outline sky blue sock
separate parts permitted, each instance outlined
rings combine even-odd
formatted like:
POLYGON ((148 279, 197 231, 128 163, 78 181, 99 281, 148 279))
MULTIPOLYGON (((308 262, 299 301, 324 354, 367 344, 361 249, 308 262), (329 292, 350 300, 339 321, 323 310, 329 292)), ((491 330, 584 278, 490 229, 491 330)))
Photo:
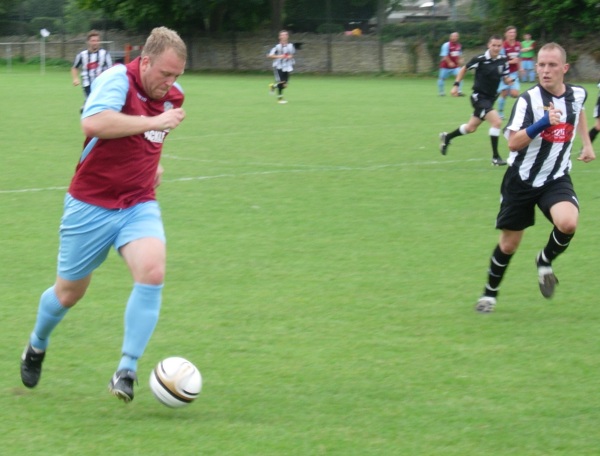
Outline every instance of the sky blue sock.
POLYGON ((30 337, 30 342, 33 347, 42 350, 46 350, 49 342, 49 336, 54 329, 63 318, 69 309, 62 306, 54 291, 54 287, 49 287, 41 296, 39 304, 36 323, 33 332, 30 337))
POLYGON ((500 97, 499 96, 498 103, 498 111, 503 113, 505 105, 506 101, 506 98, 500 97))
POLYGON ((161 302, 163 285, 152 285, 135 283, 127 304, 125 315, 125 331, 122 352, 123 355, 119 364, 118 370, 127 369, 135 372, 137 369, 137 359, 142 356, 156 326, 159 317, 161 302))

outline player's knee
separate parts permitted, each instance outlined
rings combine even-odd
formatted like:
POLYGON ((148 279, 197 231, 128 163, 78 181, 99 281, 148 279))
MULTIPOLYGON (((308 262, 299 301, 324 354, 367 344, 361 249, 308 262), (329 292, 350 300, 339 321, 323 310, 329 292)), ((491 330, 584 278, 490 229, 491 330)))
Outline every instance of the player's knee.
POLYGON ((141 272, 139 276, 134 279, 137 282, 153 285, 159 285, 164 283, 165 275, 165 269, 164 264, 156 263, 147 265, 141 272))
POLYGON ((470 124, 464 124, 460 126, 460 131, 463 135, 470 134, 476 131, 479 125, 477 125, 469 123, 470 124))
POLYGON ((516 252, 518 248, 520 243, 520 238, 508 237, 506 238, 502 238, 499 243, 500 250, 507 255, 511 255, 516 252))
POLYGON ((74 306, 77 302, 81 300, 85 294, 85 290, 77 289, 55 289, 55 293, 60 303, 63 307, 69 308, 74 306))
POLYGON ((557 223, 555 225, 557 229, 561 232, 565 234, 571 235, 574 234, 577 228, 577 219, 573 219, 571 218, 569 219, 561 220, 557 223))

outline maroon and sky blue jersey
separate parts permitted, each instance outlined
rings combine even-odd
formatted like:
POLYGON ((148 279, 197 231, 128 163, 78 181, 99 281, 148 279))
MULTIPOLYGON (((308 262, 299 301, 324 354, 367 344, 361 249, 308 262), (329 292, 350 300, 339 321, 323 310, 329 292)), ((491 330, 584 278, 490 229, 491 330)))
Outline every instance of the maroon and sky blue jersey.
MULTIPOLYGON (((120 209, 130 207, 136 204, 156 199, 155 190, 155 177, 164 141, 169 132, 165 131, 148 131, 144 133, 115 139, 85 138, 84 149, 69 188, 69 193, 80 201, 110 209, 120 209)), ((162 99, 153 100, 145 93, 140 79, 139 66, 140 59, 138 58, 126 65, 116 65, 99 76, 93 83, 91 92, 82 114, 82 119, 108 109, 133 116, 156 116, 170 109, 182 107, 185 95, 177 82, 162 99)))

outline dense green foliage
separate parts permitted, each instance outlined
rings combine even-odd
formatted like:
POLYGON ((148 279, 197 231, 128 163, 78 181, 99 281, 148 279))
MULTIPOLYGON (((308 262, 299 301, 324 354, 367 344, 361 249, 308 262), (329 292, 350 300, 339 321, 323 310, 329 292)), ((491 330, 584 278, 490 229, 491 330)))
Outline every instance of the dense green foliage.
POLYGON ((269 18, 270 12, 268 0, 245 0, 241 1, 227 0, 206 0, 201 2, 193 0, 155 0, 150 2, 146 0, 129 0, 125 2, 118 0, 78 0, 82 8, 102 10, 109 17, 120 20, 129 28, 140 30, 147 30, 159 24, 176 28, 183 34, 204 31, 252 30, 269 18))
POLYGON ((600 4, 595 0, 532 0, 525 2, 518 0, 499 0, 495 6, 499 24, 506 24, 510 23, 517 26, 522 30, 528 30, 534 35, 548 41, 552 40, 577 39, 595 36, 600 26, 600 4))
POLYGON ((307 31, 325 31, 337 32, 350 29, 356 27, 364 27, 376 14, 377 0, 330 0, 329 4, 322 0, 296 0, 292 1, 288 0, 286 11, 286 22, 292 28, 296 30, 307 31), (331 27, 334 23, 338 27, 331 27))
MULTIPOLYGON (((77 33, 92 28, 122 28, 130 31, 145 32, 157 25, 172 26, 184 34, 229 32, 233 31, 254 31, 258 29, 285 26, 297 32, 310 31, 338 32, 359 26, 367 31, 366 22, 377 16, 377 9, 402 9, 403 0, 156 0, 26 0, 19 2, 12 0, 0 0, 0 35, 36 33, 41 22, 55 33, 77 33)), ((478 30, 463 30, 463 41, 467 45, 472 41, 485 41, 490 30, 503 30, 507 24, 516 25, 521 31, 528 30, 541 41, 557 40, 563 42, 579 40, 593 36, 600 27, 600 4, 595 0, 498 0, 473 0, 469 8, 459 11, 462 17, 468 16, 480 25, 478 30)), ((414 25, 409 23, 386 27, 384 38, 401 37, 425 38, 436 45, 438 34, 445 35, 448 27, 457 28, 459 24, 454 21, 456 11, 454 1, 450 1, 451 20, 443 23, 414 25)))
POLYGON ((458 30, 461 34, 461 42, 468 47, 485 43, 491 34, 502 34, 507 25, 515 25, 521 33, 529 32, 540 41, 556 41, 568 43, 587 38, 595 37, 600 26, 600 4, 594 0, 532 0, 524 2, 519 0, 501 0, 497 2, 485 1, 474 1, 467 12, 473 19, 468 21, 434 21, 415 23, 405 23, 398 25, 389 25, 384 28, 383 39, 388 40, 399 38, 413 37, 439 44, 452 31, 458 30))

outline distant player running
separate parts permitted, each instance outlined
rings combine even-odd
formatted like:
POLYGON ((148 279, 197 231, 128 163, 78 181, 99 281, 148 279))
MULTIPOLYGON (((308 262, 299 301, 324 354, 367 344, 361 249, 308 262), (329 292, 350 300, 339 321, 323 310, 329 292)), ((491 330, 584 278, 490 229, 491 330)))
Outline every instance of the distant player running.
POLYGON ((475 79, 472 94, 470 98, 474 111, 468 122, 449 133, 444 132, 440 134, 440 152, 445 156, 452 139, 475 132, 484 121, 490 122, 489 134, 492 148, 492 165, 497 166, 502 166, 507 164, 500 156, 498 150, 499 135, 502 122, 497 112, 494 108, 494 103, 498 95, 498 86, 502 79, 509 84, 515 81, 509 77, 509 70, 506 57, 500 55, 502 40, 500 36, 494 35, 488 41, 488 50, 483 54, 472 58, 466 65, 462 67, 457 76, 451 93, 456 96, 460 83, 468 70, 475 69, 475 79))
MULTIPOLYGON (((459 42, 459 32, 454 32, 449 35, 449 40, 442 45, 440 52, 439 74, 437 83, 438 87, 438 92, 440 96, 445 96, 444 81, 451 76, 455 78, 458 74, 462 65, 462 46, 459 42)), ((461 80, 457 95, 460 96, 464 96, 462 92, 462 82, 461 80)))
POLYGON ((499 87, 500 97, 498 101, 498 112, 501 119, 504 119, 504 110, 506 102, 506 97, 510 95, 513 98, 517 98, 520 92, 519 75, 521 67, 520 56, 522 47, 520 42, 516 40, 517 34, 517 29, 513 26, 508 26, 505 30, 505 40, 502 45, 501 54, 506 56, 508 60, 510 76, 512 83, 501 82, 499 87))
POLYGON ((278 99, 278 103, 283 104, 288 103, 283 97, 283 90, 287 88, 291 72, 293 71, 295 48, 293 44, 289 42, 289 34, 285 29, 279 32, 279 43, 273 47, 267 56, 267 58, 273 59, 273 66, 275 82, 268 85, 273 94, 277 89, 278 99))
MULTIPOLYGON (((599 94, 594 108, 593 115, 595 119, 595 123, 589 131, 589 137, 593 143, 597 136, 600 132, 600 94, 599 94)), ((600 83, 598 83, 598 87, 600 90, 600 83)))
POLYGON ((87 49, 78 53, 71 68, 72 81, 74 86, 82 86, 85 99, 89 96, 92 82, 104 71, 112 66, 112 60, 108 51, 100 47, 100 32, 93 30, 87 34, 87 49), (78 73, 81 67, 81 80, 78 73))

